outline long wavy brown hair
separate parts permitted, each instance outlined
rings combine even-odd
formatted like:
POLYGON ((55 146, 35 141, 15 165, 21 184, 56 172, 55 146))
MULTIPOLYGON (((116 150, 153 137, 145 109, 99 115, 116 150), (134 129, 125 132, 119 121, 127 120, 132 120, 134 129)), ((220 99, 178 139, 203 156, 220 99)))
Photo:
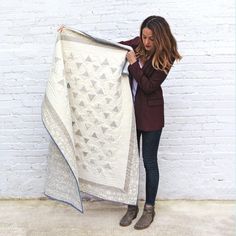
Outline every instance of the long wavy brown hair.
POLYGON ((157 70, 161 70, 165 72, 167 74, 171 67, 174 61, 177 60, 179 61, 182 57, 179 53, 177 49, 177 44, 176 40, 172 34, 169 25, 166 20, 162 17, 158 16, 150 16, 144 20, 141 25, 140 30, 140 42, 138 46, 135 51, 137 57, 146 58, 147 56, 147 52, 142 41, 142 32, 144 28, 147 28, 151 30, 153 34, 154 40, 154 44, 155 50, 152 56, 152 66, 157 70))

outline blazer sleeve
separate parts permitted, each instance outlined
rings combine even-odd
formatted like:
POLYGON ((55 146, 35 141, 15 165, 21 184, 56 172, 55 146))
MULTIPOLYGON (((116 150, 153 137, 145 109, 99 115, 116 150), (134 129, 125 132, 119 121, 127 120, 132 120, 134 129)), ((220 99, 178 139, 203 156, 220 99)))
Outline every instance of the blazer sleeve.
POLYGON ((134 49, 138 46, 140 39, 140 37, 138 36, 130 40, 124 41, 120 41, 119 43, 130 46, 134 49))
POLYGON ((143 71, 140 67, 138 61, 137 61, 131 65, 128 66, 128 69, 131 74, 145 94, 150 94, 154 92, 154 91, 158 89, 167 76, 167 75, 164 71, 153 69, 153 71, 149 77, 146 76, 143 71))

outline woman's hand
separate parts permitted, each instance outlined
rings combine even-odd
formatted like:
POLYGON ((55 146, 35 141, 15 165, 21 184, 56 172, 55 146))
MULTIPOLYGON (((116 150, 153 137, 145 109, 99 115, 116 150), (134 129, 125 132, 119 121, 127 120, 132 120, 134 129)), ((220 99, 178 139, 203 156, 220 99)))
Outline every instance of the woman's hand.
POLYGON ((129 51, 128 53, 127 51, 126 57, 128 61, 131 65, 137 61, 137 59, 134 51, 129 51))
POLYGON ((64 25, 61 25, 59 29, 56 31, 61 32, 62 32, 65 27, 64 25))

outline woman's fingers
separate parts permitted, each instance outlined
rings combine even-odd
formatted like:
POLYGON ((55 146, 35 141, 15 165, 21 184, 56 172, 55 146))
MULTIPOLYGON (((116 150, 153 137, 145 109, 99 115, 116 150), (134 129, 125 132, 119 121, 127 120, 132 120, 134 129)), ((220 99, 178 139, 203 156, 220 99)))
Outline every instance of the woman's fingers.
POLYGON ((56 31, 61 32, 62 32, 65 27, 64 25, 61 25, 59 29, 56 31))
POLYGON ((135 52, 133 51, 128 51, 126 55, 126 57, 130 64, 131 64, 135 63, 137 59, 136 58, 135 52))

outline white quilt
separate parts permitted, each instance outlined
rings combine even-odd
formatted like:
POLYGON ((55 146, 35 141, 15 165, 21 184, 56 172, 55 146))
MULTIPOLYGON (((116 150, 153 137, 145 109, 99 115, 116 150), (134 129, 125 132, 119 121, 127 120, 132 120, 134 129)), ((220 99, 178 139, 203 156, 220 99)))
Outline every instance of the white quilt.
POLYGON ((132 99, 126 67, 127 67, 126 54, 130 47, 96 38, 79 31, 67 27, 63 32, 57 34, 54 56, 42 106, 42 120, 51 137, 48 156, 47 175, 45 185, 45 195, 53 199, 66 202, 83 213, 83 206, 80 191, 107 200, 129 204, 135 204, 138 196, 139 164, 134 113, 132 99))

